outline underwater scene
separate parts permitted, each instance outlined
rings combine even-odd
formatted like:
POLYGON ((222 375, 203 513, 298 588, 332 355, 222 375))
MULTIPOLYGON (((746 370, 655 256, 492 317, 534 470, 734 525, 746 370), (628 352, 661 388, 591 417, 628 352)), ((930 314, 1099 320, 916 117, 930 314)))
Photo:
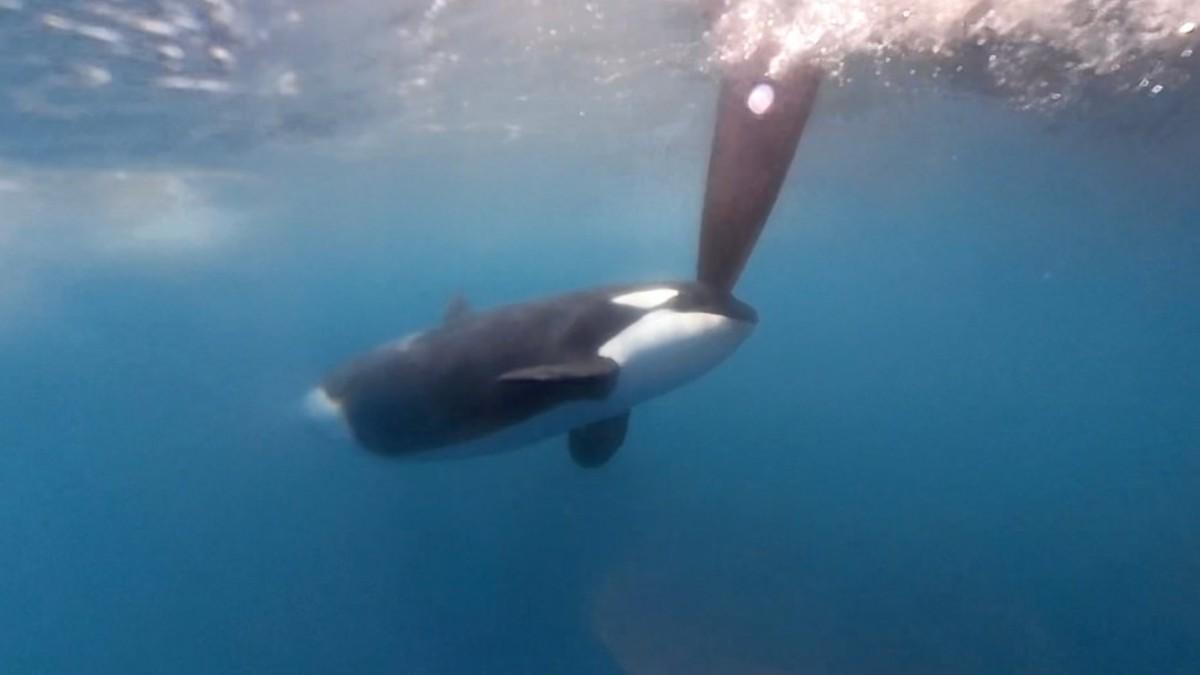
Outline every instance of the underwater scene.
POLYGON ((1200 674, 1200 53, 1200 2, 1185 0, 0 0, 0 674, 244 673, 849 675, 1200 674))

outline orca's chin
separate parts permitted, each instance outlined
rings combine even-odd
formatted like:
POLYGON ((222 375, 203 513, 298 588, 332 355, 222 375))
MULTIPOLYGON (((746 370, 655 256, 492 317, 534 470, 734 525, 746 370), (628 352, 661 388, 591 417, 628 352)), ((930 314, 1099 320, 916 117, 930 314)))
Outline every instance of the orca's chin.
POLYGON ((353 436, 346 420, 340 403, 329 395, 323 387, 318 386, 309 391, 302 403, 302 407, 310 427, 317 433, 328 440, 342 443, 353 442, 353 436))

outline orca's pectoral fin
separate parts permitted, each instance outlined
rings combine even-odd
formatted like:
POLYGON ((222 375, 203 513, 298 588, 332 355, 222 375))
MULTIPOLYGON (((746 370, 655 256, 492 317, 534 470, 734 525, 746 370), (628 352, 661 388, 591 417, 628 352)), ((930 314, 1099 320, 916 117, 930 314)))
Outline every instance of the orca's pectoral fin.
POLYGON ((817 67, 807 64, 797 64, 778 77, 766 77, 767 66, 763 58, 752 58, 747 63, 731 68, 722 79, 717 106, 717 116, 711 150, 702 215, 697 276, 699 281, 726 292, 732 291, 752 251, 779 193, 818 92, 821 74, 817 67))
POLYGON ((468 317, 472 311, 464 296, 460 292, 452 297, 445 310, 443 316, 443 323, 447 325, 455 323, 468 317))
POLYGON ((619 415, 573 429, 569 433, 569 446, 572 459, 578 466, 586 468, 595 468, 603 465, 612 458, 623 443, 628 429, 629 411, 619 415))
POLYGON ((552 403, 558 401, 605 398, 615 385, 619 370, 618 364, 611 359, 598 356, 569 362, 541 365, 509 371, 498 378, 501 384, 512 389, 514 395, 523 395, 552 403))

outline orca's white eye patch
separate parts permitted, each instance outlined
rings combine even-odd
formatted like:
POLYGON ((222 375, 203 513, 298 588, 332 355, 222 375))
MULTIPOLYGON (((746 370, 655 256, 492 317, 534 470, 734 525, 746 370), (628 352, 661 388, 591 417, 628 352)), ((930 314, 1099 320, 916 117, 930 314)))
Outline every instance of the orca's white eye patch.
POLYGON ((672 288, 654 288, 625 294, 611 298, 613 303, 645 309, 649 309, 660 306, 679 295, 679 291, 672 288))

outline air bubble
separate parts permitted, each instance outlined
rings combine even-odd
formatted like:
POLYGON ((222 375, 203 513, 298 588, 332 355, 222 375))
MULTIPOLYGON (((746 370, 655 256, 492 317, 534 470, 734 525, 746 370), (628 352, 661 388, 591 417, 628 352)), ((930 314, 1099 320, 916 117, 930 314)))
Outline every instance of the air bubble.
POLYGON ((1196 30, 1197 24, 1191 21, 1188 21, 1180 26, 1178 32, 1182 35, 1187 35, 1192 33, 1196 30))
POLYGON ((748 97, 746 103, 749 110, 756 115, 762 115, 766 113, 774 103, 775 93, 773 87, 767 83, 761 83, 753 88, 748 97))
POLYGON ((100 87, 109 84, 113 79, 111 73, 104 68, 88 64, 83 64, 76 67, 76 71, 84 84, 90 87, 100 87))
POLYGON ((276 90, 279 95, 284 96, 294 96, 298 95, 300 91, 298 75, 293 71, 287 71, 279 76, 276 83, 276 90))
POLYGON ((235 65, 236 59, 232 53, 227 49, 217 45, 209 47, 208 53, 211 58, 225 68, 231 68, 235 65))

